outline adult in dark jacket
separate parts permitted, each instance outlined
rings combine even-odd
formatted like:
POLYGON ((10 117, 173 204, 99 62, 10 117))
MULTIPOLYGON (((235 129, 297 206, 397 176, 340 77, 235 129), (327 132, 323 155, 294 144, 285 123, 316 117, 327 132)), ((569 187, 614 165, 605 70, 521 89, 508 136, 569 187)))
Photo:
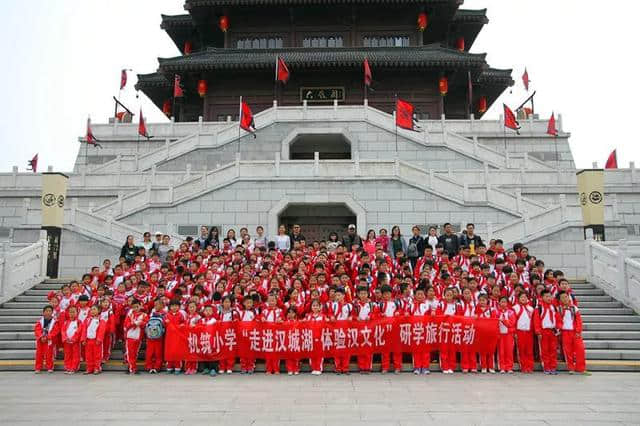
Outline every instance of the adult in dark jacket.
POLYGON ((298 224, 294 224, 292 229, 292 233, 290 235, 291 244, 291 248, 293 249, 295 242, 299 242, 306 239, 302 233, 301 230, 301 226, 298 224))
POLYGON ((456 256, 460 247, 460 243, 457 235, 453 233, 452 227, 450 223, 445 223, 444 228, 444 233, 440 236, 438 240, 440 244, 442 244, 444 250, 448 253, 450 257, 456 256))
POLYGON ((424 253, 425 242, 423 238, 420 234, 421 230, 416 224, 412 229, 412 236, 409 240, 407 246, 407 251, 406 255, 411 262, 413 268, 415 268, 418 258, 422 256, 424 253))
POLYGON ((348 226, 347 234, 343 236, 342 242, 345 247, 347 251, 351 252, 353 244, 357 244, 360 247, 362 247, 362 240, 356 232, 356 227, 353 223, 348 226))
POLYGON ((120 257, 124 257, 126 261, 130 262, 130 263, 134 261, 135 257, 137 254, 138 247, 134 244, 134 235, 128 235, 126 242, 123 246, 121 250, 120 257))
POLYGON ((466 226, 466 233, 463 233, 460 239, 460 246, 469 246, 471 254, 475 254, 478 246, 482 244, 482 240, 480 236, 475 234, 475 225, 472 223, 468 223, 466 226))
POLYGON ((219 240, 219 231, 217 227, 213 226, 209 232, 207 239, 205 241, 204 248, 208 247, 209 245, 213 247, 215 249, 219 248, 220 245, 219 240))

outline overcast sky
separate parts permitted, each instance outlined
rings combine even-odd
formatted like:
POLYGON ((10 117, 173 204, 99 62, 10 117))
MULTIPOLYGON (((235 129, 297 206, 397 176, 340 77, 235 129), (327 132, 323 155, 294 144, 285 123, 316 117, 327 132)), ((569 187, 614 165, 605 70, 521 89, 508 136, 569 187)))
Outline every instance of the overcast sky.
MULTIPOLYGON (((71 170, 79 144, 76 138, 84 134, 86 117, 91 115, 93 122, 104 123, 113 112, 112 96, 117 94, 120 70, 125 67, 141 73, 153 72, 157 67, 157 57, 177 56, 179 52, 168 36, 159 28, 161 13, 174 14, 184 13, 182 0, 30 0, 1 2, 3 25, 0 29, 0 43, 4 66, 0 67, 0 74, 5 100, 0 107, 0 141, 4 149, 0 161, 0 171, 7 172, 16 164, 23 172, 27 162, 37 151, 40 155, 41 170, 52 164, 56 170, 71 170)), ((513 77, 516 83, 512 93, 508 90, 489 112, 486 118, 496 118, 501 112, 502 101, 516 107, 525 96, 520 78, 524 67, 528 68, 533 90, 537 90, 536 109, 545 119, 553 110, 563 115, 564 130, 572 132, 571 145, 578 167, 590 167, 593 160, 602 165, 612 149, 617 148, 619 165, 626 168, 631 160, 640 166, 640 148, 636 131, 629 131, 639 115, 637 74, 640 1, 610 1, 605 4, 573 0, 466 0, 463 8, 488 8, 489 22, 472 48, 473 53, 486 52, 492 67, 514 69, 513 77)), ((132 82, 122 97, 126 104, 136 112, 141 104, 148 121, 164 120, 162 113, 143 95, 137 100, 132 82)))

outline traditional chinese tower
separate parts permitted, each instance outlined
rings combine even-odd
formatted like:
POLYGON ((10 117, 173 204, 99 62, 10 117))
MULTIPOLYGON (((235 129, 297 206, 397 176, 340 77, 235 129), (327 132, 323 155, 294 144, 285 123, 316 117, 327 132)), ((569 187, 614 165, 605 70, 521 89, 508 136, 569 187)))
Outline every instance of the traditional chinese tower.
POLYGON ((437 118, 444 112, 448 118, 468 118, 471 113, 479 118, 504 90, 513 83, 510 71, 489 68, 484 55, 468 52, 483 26, 488 23, 485 10, 460 10, 461 0, 237 0, 185 0, 186 15, 163 16, 161 25, 182 52, 181 56, 159 59, 158 72, 140 76, 137 87, 168 115, 174 115, 177 121, 196 121, 200 115, 207 121, 222 121, 228 117, 237 118, 239 96, 247 97, 256 112, 269 108, 276 98, 280 105, 299 105, 305 100, 310 104, 338 101, 340 105, 362 104, 364 99, 363 62, 366 57, 373 71, 373 90, 368 93, 369 105, 387 112, 392 112, 396 95, 414 103, 420 119, 437 118), (285 87, 276 89, 273 81, 277 56, 284 58, 291 72, 291 79, 285 87), (175 74, 180 76, 186 96, 176 102, 174 112, 173 83, 175 74))

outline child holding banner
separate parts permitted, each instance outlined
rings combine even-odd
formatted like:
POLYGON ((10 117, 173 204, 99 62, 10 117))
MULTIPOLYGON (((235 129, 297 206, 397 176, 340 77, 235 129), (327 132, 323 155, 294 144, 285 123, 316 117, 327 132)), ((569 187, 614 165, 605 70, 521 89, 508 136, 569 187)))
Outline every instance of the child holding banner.
MULTIPOLYGON (((448 342, 440 342, 440 360, 441 368, 444 374, 452 374, 456 368, 456 347, 448 342)), ((448 316, 457 315, 462 315, 462 310, 460 305, 454 301, 454 290, 451 286, 444 290, 443 296, 444 298, 439 307, 436 315, 448 316)))
MULTIPOLYGON (((286 359, 286 367, 288 375, 299 375, 300 369, 300 360, 296 358, 292 357, 286 359)), ((288 308, 285 322, 289 325, 295 326, 299 323, 298 318, 298 313, 296 307, 292 307, 294 306, 288 308)))
MULTIPOLYGON (((312 312, 307 315, 306 321, 323 321, 323 322, 327 320, 326 316, 322 312, 322 303, 318 300, 314 300, 311 306, 312 312)), ((324 359, 321 355, 318 357, 311 357, 310 359, 311 375, 320 375, 322 374, 324 359)), ((299 365, 298 370, 299 372, 299 365)))
MULTIPOLYGON (((426 299, 424 287, 419 286, 414 292, 415 301, 413 305, 411 315, 419 318, 433 315, 430 304, 426 299)), ((414 374, 419 375, 421 374, 426 375, 430 374, 431 350, 425 350, 420 352, 414 352, 413 356, 414 374)))
POLYGON ((500 373, 513 373, 514 332, 515 334, 516 315, 509 305, 507 296, 502 296, 499 300, 499 332, 498 353, 498 357, 500 373))
MULTIPOLYGON (((277 293, 271 292, 267 297, 267 306, 261 311, 260 320, 267 323, 279 323, 283 322, 283 310, 277 307, 277 293)), ((268 355, 265 360, 266 362, 266 374, 280 374, 280 358, 274 355, 268 355)))
MULTIPOLYGON (((366 321, 370 320, 378 315, 378 310, 376 304, 370 301, 369 302, 368 290, 366 286, 359 286, 357 292, 358 300, 353 304, 353 308, 355 319, 359 321, 366 321)), ((372 369, 372 355, 358 355, 357 360, 359 369, 361 374, 369 374, 372 369)))

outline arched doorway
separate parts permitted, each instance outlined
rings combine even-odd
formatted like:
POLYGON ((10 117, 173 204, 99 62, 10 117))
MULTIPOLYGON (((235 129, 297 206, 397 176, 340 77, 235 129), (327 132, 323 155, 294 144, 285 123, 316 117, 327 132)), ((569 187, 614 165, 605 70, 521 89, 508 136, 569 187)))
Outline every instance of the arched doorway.
POLYGON ((300 134, 292 141, 289 147, 289 160, 314 160, 314 152, 318 152, 320 160, 347 160, 352 158, 351 153, 351 146, 348 140, 340 133, 333 134, 300 134))
POLYGON ((306 237, 307 244, 311 244, 314 240, 326 240, 331 232, 337 232, 340 238, 345 234, 349 224, 357 224, 357 219, 356 214, 344 204, 340 203, 314 204, 297 204, 293 203, 288 205, 278 216, 278 225, 284 225, 289 232, 294 224, 299 224, 302 228, 302 234, 306 237))

